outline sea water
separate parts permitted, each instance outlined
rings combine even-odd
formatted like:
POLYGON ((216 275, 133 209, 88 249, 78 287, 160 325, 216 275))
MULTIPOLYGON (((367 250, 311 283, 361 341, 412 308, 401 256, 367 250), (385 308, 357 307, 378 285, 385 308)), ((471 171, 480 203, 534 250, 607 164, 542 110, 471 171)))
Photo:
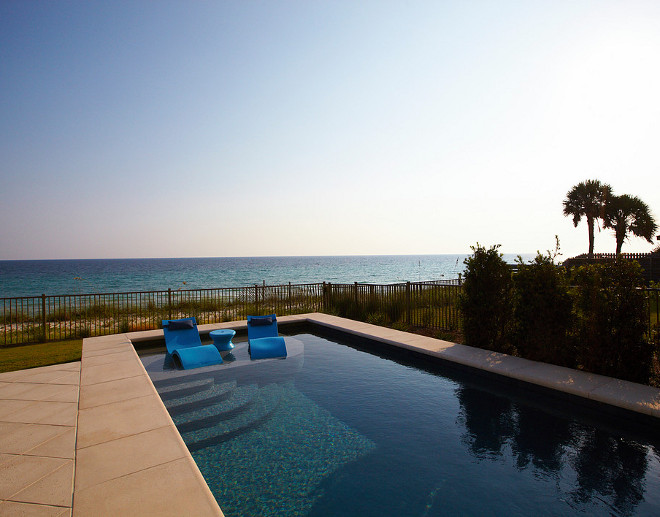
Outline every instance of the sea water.
MULTIPOLYGON (((466 255, 395 255, 391 256, 341 256, 178 258, 0 261, 0 298, 27 296, 103 293, 115 292, 239 287, 265 283, 271 285, 329 282, 336 283, 394 283, 410 281, 444 280, 455 279, 463 272, 466 255)), ((517 255, 504 255, 504 259, 512 263, 517 255)), ((531 255, 522 255, 526 261, 531 255)))

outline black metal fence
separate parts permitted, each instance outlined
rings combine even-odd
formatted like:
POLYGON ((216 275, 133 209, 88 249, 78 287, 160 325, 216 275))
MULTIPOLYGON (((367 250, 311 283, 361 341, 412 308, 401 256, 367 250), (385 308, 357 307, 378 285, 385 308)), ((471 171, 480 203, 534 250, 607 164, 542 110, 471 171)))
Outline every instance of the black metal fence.
POLYGON ((645 291, 647 299, 648 315, 648 337, 657 344, 660 344, 660 289, 656 288, 647 288, 645 291))
POLYGON ((248 314, 276 313, 282 315, 320 311, 339 314, 343 299, 347 296, 368 308, 378 311, 387 308, 394 314, 404 315, 409 323, 443 328, 452 317, 452 326, 457 325, 457 315, 450 305, 455 299, 459 281, 447 281, 384 285, 360 284, 332 284, 322 283, 269 286, 265 284, 234 288, 104 293, 8 298, 0 298, 0 346, 95 336, 159 328, 163 319, 194 316, 200 324, 246 319, 248 314))
POLYGON ((325 284, 324 311, 350 318, 380 324, 392 325, 400 322, 410 326, 430 328, 441 330, 455 330, 459 328, 460 322, 457 303, 461 287, 460 280, 431 282, 412 282, 384 285, 362 284, 325 284))
MULTIPOLYGON (((356 283, 350 284, 321 283, 269 286, 265 284, 234 288, 154 291, 5 298, 0 298, 0 346, 69 339, 160 328, 162 320, 194 316, 200 324, 242 320, 249 314, 262 314, 275 313, 280 315, 323 312, 383 325, 402 325, 449 331, 460 329, 461 319, 457 302, 462 287, 459 280, 376 285, 356 283)), ((648 334, 651 339, 658 340, 660 329, 660 289, 648 287, 645 291, 648 302, 648 334)))
POLYGON ((660 252, 656 252, 650 253, 623 253, 618 255, 611 253, 599 253, 591 255, 583 254, 564 260, 562 264, 566 267, 577 267, 590 264, 602 264, 608 262, 612 262, 622 258, 628 260, 633 260, 639 263, 642 269, 642 276, 647 283, 651 281, 657 282, 660 281, 660 252))

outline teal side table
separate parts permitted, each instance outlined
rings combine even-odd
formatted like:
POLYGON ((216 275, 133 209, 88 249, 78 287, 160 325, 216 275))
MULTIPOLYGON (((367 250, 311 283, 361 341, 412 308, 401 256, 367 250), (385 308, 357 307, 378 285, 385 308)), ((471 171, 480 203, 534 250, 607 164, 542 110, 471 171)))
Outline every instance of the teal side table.
POLYGON ((219 351, 226 351, 234 349, 234 345, 231 341, 234 336, 235 336, 236 332, 230 329, 220 329, 218 330, 213 330, 209 334, 213 341, 213 343, 219 351))

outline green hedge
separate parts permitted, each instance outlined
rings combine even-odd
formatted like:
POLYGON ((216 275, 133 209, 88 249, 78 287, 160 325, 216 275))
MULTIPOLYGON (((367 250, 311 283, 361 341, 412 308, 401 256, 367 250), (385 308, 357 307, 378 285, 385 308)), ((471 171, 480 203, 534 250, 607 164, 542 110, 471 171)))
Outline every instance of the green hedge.
POLYGON ((540 254, 528 265, 520 260, 515 274, 504 261, 496 246, 487 249, 478 245, 473 248, 473 255, 465 260, 465 281, 460 303, 462 313, 465 344, 490 350, 506 352, 530 359, 571 367, 641 383, 649 383, 657 346, 646 333, 647 301, 642 289, 644 282, 639 264, 622 259, 612 262, 582 266, 569 271, 555 264, 553 256, 540 254))
POLYGON ((464 341, 466 345, 502 352, 512 352, 510 337, 511 333, 513 285, 510 269, 498 251, 499 245, 486 249, 478 244, 472 248, 474 254, 465 260, 466 267, 462 292, 459 298, 459 305, 463 322, 464 341))
POLYGON ((633 261, 619 260, 605 264, 581 266, 574 271, 573 278, 577 288, 574 297, 578 323, 576 333, 578 337, 578 363, 589 371, 639 382, 648 382, 651 371, 655 348, 651 340, 645 337, 646 328, 645 317, 647 313, 646 299, 642 290, 643 280, 639 264, 633 261))
POLYGON ((573 302, 569 292, 568 276, 564 269, 556 266, 551 255, 538 254, 532 263, 525 264, 519 258, 518 271, 513 277, 514 282, 512 340, 516 350, 521 356, 534 360, 569 366, 575 366, 576 345, 572 330, 574 322, 574 316, 572 308, 573 302))

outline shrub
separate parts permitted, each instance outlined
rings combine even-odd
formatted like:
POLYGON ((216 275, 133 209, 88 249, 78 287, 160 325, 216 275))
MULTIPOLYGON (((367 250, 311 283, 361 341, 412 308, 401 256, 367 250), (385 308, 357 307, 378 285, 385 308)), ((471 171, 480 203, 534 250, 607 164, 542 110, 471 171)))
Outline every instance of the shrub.
POLYGON ((463 261, 466 266, 462 293, 459 300, 459 305, 462 313, 465 344, 491 350, 505 352, 510 351, 510 333, 512 310, 512 281, 510 269, 498 251, 499 245, 486 249, 478 244, 472 248, 474 254, 463 261))
POLYGON ((432 327, 434 319, 435 313, 432 309, 423 309, 421 312, 421 317, 419 318, 422 327, 432 327))
POLYGON ((131 330, 130 329, 129 321, 125 319, 121 321, 119 325, 119 332, 122 333, 127 333, 131 330))
POLYGON ((342 291, 337 293, 333 293, 330 305, 330 312, 338 316, 358 320, 362 320, 364 316, 364 312, 361 306, 355 301, 355 297, 352 292, 342 291))
POLYGON ((575 367, 575 349, 571 333, 573 316, 567 276, 564 269, 556 265, 552 255, 538 253, 533 262, 525 265, 520 257, 518 271, 513 277, 515 290, 513 306, 514 316, 514 343, 519 354, 528 359, 575 367))
POLYGON ((407 307, 405 295, 399 293, 394 294, 390 294, 386 299, 384 303, 384 310, 390 323, 395 323, 402 319, 406 312, 406 307, 407 307))
POLYGON ((376 313, 371 313, 366 316, 366 322, 372 324, 380 326, 385 326, 387 325, 387 321, 384 314, 379 312, 374 312, 376 313))
POLYGON ((638 262, 619 259, 614 262, 603 264, 582 266, 576 269, 573 276, 576 287, 576 307, 578 316, 579 360, 585 369, 597 373, 617 377, 635 382, 648 383, 650 375, 654 352, 654 346, 651 340, 645 338, 646 299, 641 288, 644 282, 638 262))
POLYGON ((402 321, 398 321, 395 323, 391 325, 393 329, 402 331, 407 332, 410 330, 410 327, 406 322, 402 321))
POLYGON ((43 326, 39 326, 35 328, 35 336, 34 338, 35 342, 39 343, 43 343, 47 341, 46 336, 46 330, 43 326))

